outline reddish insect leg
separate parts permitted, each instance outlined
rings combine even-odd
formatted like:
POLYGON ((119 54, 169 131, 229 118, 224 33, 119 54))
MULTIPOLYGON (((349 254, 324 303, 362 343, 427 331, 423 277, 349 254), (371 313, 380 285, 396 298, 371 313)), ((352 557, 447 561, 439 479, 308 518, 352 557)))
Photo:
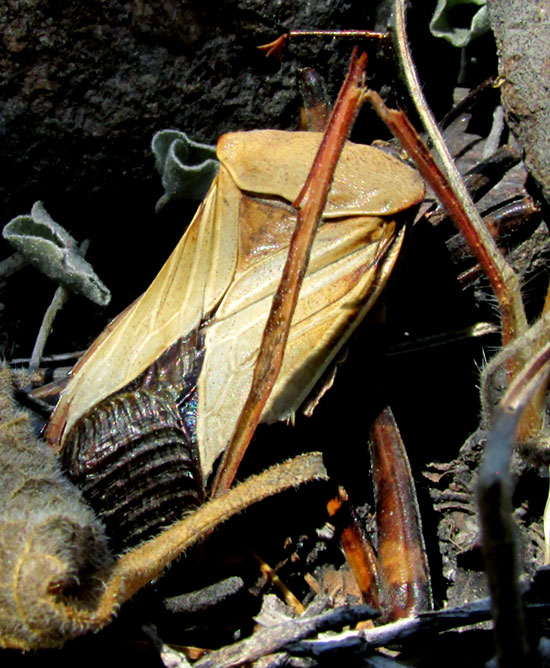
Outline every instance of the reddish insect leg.
POLYGON ((349 71, 337 100, 326 131, 306 182, 294 205, 298 209, 296 227, 291 241, 288 255, 279 287, 273 299, 272 306, 264 332, 249 394, 239 418, 231 441, 224 453, 212 490, 213 495, 221 494, 229 488, 254 432, 260 420, 262 412, 279 374, 293 315, 302 281, 306 271, 313 239, 323 212, 336 165, 359 107, 363 91, 362 82, 366 61, 365 53, 358 58, 354 52, 349 71))
POLYGON ((331 517, 335 517, 338 525, 340 541, 353 575, 365 602, 376 610, 380 609, 382 587, 380 577, 378 562, 374 549, 344 489, 339 487, 337 496, 333 497, 326 506, 331 517))
MULTIPOLYGON (((427 180, 452 219, 461 232, 490 282, 499 304, 502 324, 502 339, 503 347, 511 343, 527 329, 527 322, 519 287, 519 278, 505 260, 487 229, 473 224, 468 212, 418 134, 403 112, 389 109, 377 93, 369 90, 366 95, 376 112, 392 133, 401 143, 423 176, 427 180)), ((517 437, 521 441, 526 441, 536 437, 541 427, 541 397, 537 396, 523 414, 519 424, 517 437)), ((509 380, 514 378, 526 362, 536 351, 536 346, 517 350, 507 362, 506 368, 509 380)))

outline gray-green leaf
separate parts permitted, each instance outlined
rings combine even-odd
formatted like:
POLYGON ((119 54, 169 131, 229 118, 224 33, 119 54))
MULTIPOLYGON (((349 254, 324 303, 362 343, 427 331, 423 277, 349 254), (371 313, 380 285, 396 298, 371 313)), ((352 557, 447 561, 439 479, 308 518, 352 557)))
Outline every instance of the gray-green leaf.
POLYGON ((430 30, 433 35, 448 40, 453 46, 461 48, 465 46, 477 37, 482 35, 489 30, 489 22, 487 13, 486 0, 438 0, 437 5, 430 23, 430 30), (480 7, 471 19, 470 26, 466 28, 462 27, 458 27, 452 17, 456 15, 460 10, 460 6, 465 6, 468 5, 475 5, 480 7))
POLYGON ((26 260, 53 280, 86 297, 101 306, 109 303, 111 296, 108 289, 97 276, 89 263, 81 256, 76 240, 61 226, 52 219, 41 202, 37 202, 32 207, 31 214, 18 216, 10 221, 3 229, 3 236, 26 260))
POLYGON ((209 188, 218 171, 218 164, 215 147, 193 141, 183 132, 176 130, 162 130, 154 135, 151 147, 155 156, 156 168, 161 175, 165 193, 158 201, 156 207, 157 213, 169 200, 182 198, 202 200, 209 188))

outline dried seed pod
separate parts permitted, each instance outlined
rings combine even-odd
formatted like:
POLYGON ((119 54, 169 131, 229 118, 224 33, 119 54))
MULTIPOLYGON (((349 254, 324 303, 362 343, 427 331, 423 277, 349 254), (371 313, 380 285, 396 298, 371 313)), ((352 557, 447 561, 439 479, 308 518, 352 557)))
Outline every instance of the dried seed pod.
POLYGON ((107 398, 82 417, 69 434, 62 455, 63 464, 69 476, 105 524, 112 552, 120 553, 159 533, 160 529, 173 523, 204 501, 195 425, 197 397, 196 382, 202 362, 202 352, 195 346, 195 335, 190 335, 172 345, 149 368, 127 387, 107 398))
POLYGON ((85 631, 78 619, 79 612, 94 608, 103 585, 97 577, 97 571, 107 566, 111 561, 103 528, 90 509, 85 505, 79 492, 63 475, 55 454, 33 435, 28 415, 14 408, 11 397, 12 386, 8 369, 0 369, 0 502, 2 509, 2 520, 0 524, 0 644, 7 647, 32 648, 55 646, 85 631), (74 614, 67 615, 68 604, 73 606, 74 614))

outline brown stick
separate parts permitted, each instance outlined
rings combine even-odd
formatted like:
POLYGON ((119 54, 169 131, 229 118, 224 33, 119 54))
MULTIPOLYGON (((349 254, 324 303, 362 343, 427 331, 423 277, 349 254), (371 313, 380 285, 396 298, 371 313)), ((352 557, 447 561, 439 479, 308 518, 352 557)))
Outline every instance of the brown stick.
POLYGON ((225 452, 212 488, 212 496, 221 494, 229 488, 260 419, 264 408, 280 371, 293 315, 302 281, 305 274, 314 237, 326 203, 335 168, 360 104, 364 90, 361 84, 366 64, 366 53, 357 58, 355 50, 348 73, 337 100, 322 141, 307 180, 294 205, 298 209, 296 226, 290 245, 287 259, 279 286, 273 300, 271 309, 264 332, 249 394, 239 418, 231 441, 225 452))

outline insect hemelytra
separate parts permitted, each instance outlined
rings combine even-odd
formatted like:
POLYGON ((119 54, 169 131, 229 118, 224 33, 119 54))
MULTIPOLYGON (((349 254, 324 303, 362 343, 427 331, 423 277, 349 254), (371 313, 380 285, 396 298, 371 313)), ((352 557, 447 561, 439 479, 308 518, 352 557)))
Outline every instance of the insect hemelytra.
MULTIPOLYGON (((150 516, 151 501, 161 510, 165 471, 176 480, 172 498, 180 492, 194 503, 201 501, 203 486, 231 436, 249 389, 264 326, 286 257, 297 211, 291 207, 308 175, 322 135, 318 133, 267 131, 227 134, 218 141, 219 173, 184 236, 147 291, 103 332, 75 368, 45 433, 51 445, 61 450, 69 473, 78 479, 86 494, 120 514, 131 510, 134 524, 146 518, 147 527, 166 522, 163 509, 150 516), (135 507, 143 508, 142 519, 135 507)), ((377 298, 395 263, 404 235, 404 222, 410 210, 423 199, 424 185, 419 175, 408 165, 378 149, 348 142, 339 160, 292 324, 281 372, 261 419, 268 422, 289 418, 300 405, 377 298)))

